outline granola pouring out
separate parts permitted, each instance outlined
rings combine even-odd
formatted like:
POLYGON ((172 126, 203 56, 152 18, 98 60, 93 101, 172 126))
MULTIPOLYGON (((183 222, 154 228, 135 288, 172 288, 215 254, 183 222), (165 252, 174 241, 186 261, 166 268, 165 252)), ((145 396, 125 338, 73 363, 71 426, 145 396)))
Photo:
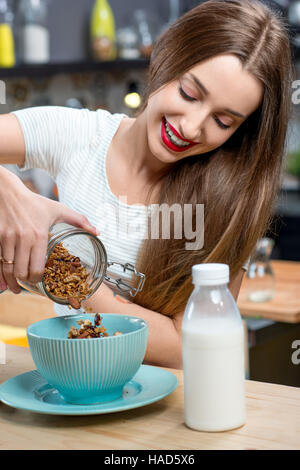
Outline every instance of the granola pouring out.
POLYGON ((80 258, 71 255, 65 247, 60 243, 58 243, 50 255, 45 267, 44 276, 44 283, 47 291, 52 295, 60 298, 67 299, 69 305, 75 309, 79 309, 81 306, 81 302, 93 291, 88 286, 87 278, 89 274, 84 266, 82 266, 80 258))
MULTIPOLYGON (((109 336, 105 327, 101 325, 102 318, 98 312, 94 318, 94 326, 90 320, 80 320, 76 322, 81 327, 78 329, 73 326, 69 329, 68 338, 71 339, 94 338, 98 338, 105 337, 109 336)), ((121 335, 123 333, 116 331, 113 336, 121 335)))

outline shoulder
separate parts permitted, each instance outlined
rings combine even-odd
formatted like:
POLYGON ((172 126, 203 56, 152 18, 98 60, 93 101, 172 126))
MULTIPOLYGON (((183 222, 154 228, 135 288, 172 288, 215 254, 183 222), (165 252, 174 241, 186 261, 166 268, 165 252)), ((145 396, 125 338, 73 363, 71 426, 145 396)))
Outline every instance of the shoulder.
POLYGON ((125 115, 119 114, 113 114, 106 110, 102 109, 92 110, 85 108, 81 109, 77 109, 60 106, 40 106, 36 107, 31 107, 11 112, 21 121, 42 125, 51 124, 56 127, 71 128, 78 128, 78 126, 87 126, 92 129, 101 126, 104 130, 112 126, 121 119, 125 115))
POLYGON ((127 115, 120 113, 112 113, 107 110, 101 109, 99 109, 95 111, 90 111, 91 114, 92 112, 97 123, 98 129, 98 131, 105 135, 110 135, 115 132, 121 121, 124 117, 127 117, 127 115))

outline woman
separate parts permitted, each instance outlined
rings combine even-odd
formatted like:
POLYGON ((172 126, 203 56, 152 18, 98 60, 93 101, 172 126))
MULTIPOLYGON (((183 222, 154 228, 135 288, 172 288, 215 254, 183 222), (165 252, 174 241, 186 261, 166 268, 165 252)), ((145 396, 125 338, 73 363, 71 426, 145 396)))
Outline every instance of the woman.
POLYGON ((230 289, 236 299, 244 272, 243 267, 259 238, 265 233, 279 187, 291 99, 292 66, 288 35, 281 19, 259 2, 247 0, 211 0, 196 7, 171 26, 158 41, 151 57, 149 86, 143 107, 135 119, 101 110, 95 112, 49 107, 24 110, 1 117, 1 163, 14 163, 26 169, 34 166, 46 169, 56 180, 61 203, 50 201, 28 191, 17 178, 2 168, 0 173, 1 221, 0 243, 2 259, 1 288, 7 285, 15 293, 20 291, 15 279, 40 280, 43 273, 48 231, 53 222, 63 221, 95 232, 97 226, 110 258, 135 264, 146 276, 145 289, 130 301, 123 296, 116 295, 104 283, 86 305, 96 311, 135 315, 144 318, 149 323, 149 339, 145 362, 170 367, 181 367, 181 323, 185 305, 192 289, 191 266, 203 262, 224 262, 230 264, 231 276, 230 289), (103 213, 104 199, 128 217, 131 224, 138 217, 144 229, 153 204, 192 205, 192 219, 195 223, 197 204, 204 204, 204 245, 198 244, 198 249, 186 249, 187 236, 177 237, 166 238, 137 237, 111 236, 110 212, 103 213))

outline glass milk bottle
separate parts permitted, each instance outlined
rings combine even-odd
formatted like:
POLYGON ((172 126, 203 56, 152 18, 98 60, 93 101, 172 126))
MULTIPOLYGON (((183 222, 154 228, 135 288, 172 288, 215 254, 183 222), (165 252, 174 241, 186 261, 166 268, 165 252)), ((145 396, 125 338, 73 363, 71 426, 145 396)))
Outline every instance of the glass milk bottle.
POLYGON ((245 376, 244 353, 244 332, 241 317, 237 306, 228 288, 229 276, 229 267, 225 264, 212 263, 193 265, 192 274, 194 289, 188 301, 183 318, 182 331, 183 364, 184 380, 184 416, 186 425, 193 429, 201 431, 224 431, 239 427, 245 423, 245 376))

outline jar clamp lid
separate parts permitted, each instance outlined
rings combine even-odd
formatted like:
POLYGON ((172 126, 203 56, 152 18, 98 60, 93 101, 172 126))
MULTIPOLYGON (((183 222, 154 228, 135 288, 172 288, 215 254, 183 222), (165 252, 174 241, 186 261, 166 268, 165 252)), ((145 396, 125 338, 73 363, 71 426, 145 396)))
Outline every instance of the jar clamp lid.
POLYGON ((105 281, 109 283, 116 286, 121 290, 125 292, 129 292, 129 294, 133 297, 139 292, 143 289, 144 284, 145 280, 145 274, 138 272, 133 264, 127 263, 123 264, 118 262, 111 262, 107 261, 107 267, 114 265, 118 265, 123 267, 123 272, 129 271, 134 273, 135 276, 139 278, 137 287, 132 287, 121 278, 117 279, 112 278, 106 275, 104 277, 105 281))

